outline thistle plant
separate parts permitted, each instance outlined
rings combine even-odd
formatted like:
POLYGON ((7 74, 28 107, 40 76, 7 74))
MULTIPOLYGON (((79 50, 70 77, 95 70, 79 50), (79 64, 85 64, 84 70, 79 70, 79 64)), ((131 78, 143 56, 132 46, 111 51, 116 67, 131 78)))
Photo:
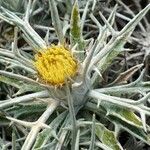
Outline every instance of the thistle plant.
POLYGON ((95 0, 79 1, 72 2, 71 0, 61 1, 56 1, 52 0, 46 1, 31 0, 27 1, 16 1, 16 5, 10 0, 0 2, 0 22, 2 27, 12 31, 12 40, 9 38, 8 42, 2 42, 0 49, 0 79, 1 83, 0 92, 4 95, 0 102, 0 149, 25 150, 48 150, 46 149, 55 150, 70 149, 75 150, 84 149, 95 150, 99 149, 110 150, 118 150, 127 149, 132 145, 133 149, 137 149, 143 144, 150 145, 149 126, 146 120, 150 114, 149 102, 150 98, 150 85, 148 72, 149 63, 148 65, 149 45, 142 42, 136 35, 136 31, 143 34, 144 39, 149 39, 150 34, 146 34, 145 31, 149 32, 148 26, 149 24, 146 16, 150 9, 150 3, 142 9, 138 1, 133 1, 139 12, 135 14, 126 4, 119 0, 115 0, 115 6, 109 7, 107 2, 103 11, 97 11, 99 2, 95 0), (130 44, 134 44, 136 41, 138 49, 144 49, 145 51, 135 52, 130 48, 125 48, 130 44), (128 133, 130 140, 123 144, 120 139, 124 131, 128 133), (138 56, 142 57, 142 61, 133 62, 129 60, 138 56), (122 58, 125 53, 133 57, 125 61, 122 58), (129 18, 124 15, 125 10, 133 18, 129 18), (19 4, 24 6, 25 10, 20 11, 19 4), (133 77, 137 72, 138 76, 134 81, 133 77), (123 7, 122 13, 118 11, 123 7), (116 20, 121 17, 121 21, 116 20), (130 63, 125 65, 119 66, 126 63, 130 63), (119 64, 117 60, 121 60, 119 64))

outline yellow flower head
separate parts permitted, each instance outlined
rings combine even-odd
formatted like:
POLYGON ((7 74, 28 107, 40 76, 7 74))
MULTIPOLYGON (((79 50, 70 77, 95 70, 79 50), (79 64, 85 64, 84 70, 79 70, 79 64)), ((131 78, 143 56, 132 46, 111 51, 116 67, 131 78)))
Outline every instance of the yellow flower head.
POLYGON ((48 83, 52 85, 60 85, 64 83, 66 78, 74 76, 77 70, 77 62, 73 57, 70 51, 67 50, 64 46, 60 45, 52 45, 52 46, 47 48, 47 49, 41 51, 37 54, 35 56, 35 66, 41 79, 48 83))

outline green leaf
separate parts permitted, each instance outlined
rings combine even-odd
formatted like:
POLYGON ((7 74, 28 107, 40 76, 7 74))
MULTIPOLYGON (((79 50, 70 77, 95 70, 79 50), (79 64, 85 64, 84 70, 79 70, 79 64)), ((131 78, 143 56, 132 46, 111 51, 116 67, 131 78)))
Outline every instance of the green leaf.
POLYGON ((140 128, 143 128, 141 120, 134 112, 129 109, 123 108, 120 107, 112 104, 105 104, 105 107, 107 111, 107 115, 110 116, 108 115, 112 115, 118 118, 119 118, 124 121, 132 125, 136 126, 140 128))
POLYGON ((114 150, 120 150, 124 149, 122 147, 116 138, 114 132, 109 130, 103 125, 102 124, 100 125, 96 125, 95 132, 100 141, 107 146, 114 150))
POLYGON ((2 82, 17 88, 20 90, 15 94, 17 95, 22 94, 29 91, 31 92, 32 91, 40 91, 42 88, 40 86, 34 85, 28 84, 30 83, 27 84, 22 81, 20 81, 16 79, 10 78, 12 77, 8 77, 1 75, 0 76, 0 82, 2 82))
POLYGON ((4 83, 8 84, 17 88, 20 88, 21 87, 20 83, 21 82, 15 79, 13 79, 0 75, 0 81, 4 83))
POLYGON ((12 11, 13 11, 23 12, 24 10, 24 6, 23 8, 24 2, 25 1, 19 0, 12 0, 14 1, 10 0, 1 0, 0 3, 0 5, 12 11))
MULTIPOLYGON (((52 130, 50 129, 44 129, 41 133, 40 132, 38 136, 37 136, 35 144, 33 149, 38 149, 45 145, 47 142, 52 136, 51 132, 52 130)), ((53 120, 49 125, 50 126, 53 128, 54 131, 55 129, 56 131, 62 121, 64 120, 68 112, 66 111, 62 113, 53 120)))
POLYGON ((136 137, 149 145, 150 145, 150 137, 145 131, 144 133, 144 129, 138 127, 128 123, 114 116, 109 116, 110 120, 116 124, 120 126, 118 127, 120 127, 136 137))
MULTIPOLYGON (((111 52, 101 59, 101 60, 98 64, 98 68, 102 71, 100 72, 104 72, 112 63, 112 62, 116 56, 121 52, 119 51, 114 49, 114 50, 111 51, 111 52)), ((119 45, 121 46, 117 45, 119 46, 115 48, 121 47, 120 48, 120 50, 123 49, 123 45, 119 45)))
MULTIPOLYGON (((114 132, 107 129, 104 125, 105 124, 103 124, 97 120, 96 119, 95 126, 95 134, 102 143, 107 147, 108 147, 113 150, 123 150, 123 149, 119 142, 115 136, 115 133, 114 132)), ((91 119, 91 114, 87 112, 83 112, 84 118, 86 118, 86 120, 91 120, 90 117, 91 119)), ((86 134, 86 138, 88 137, 86 134)), ((97 110, 99 111, 98 107, 97 110)), ((94 110, 93 108, 92 111, 94 110)), ((105 119, 106 121, 106 118, 105 119)))
POLYGON ((105 108, 107 111, 107 117, 114 123, 120 127, 136 137, 141 140, 145 142, 150 145, 150 137, 144 130, 141 120, 134 112, 129 109, 122 108, 109 103, 110 104, 105 104, 105 108))
POLYGON ((84 59, 84 55, 83 50, 84 52, 85 45, 82 35, 82 33, 80 25, 81 25, 80 18, 79 9, 77 0, 76 0, 73 7, 71 17, 71 25, 70 29, 71 27, 70 35, 71 45, 74 46, 76 44, 78 44, 77 50, 81 52, 82 53, 80 53, 76 56, 80 59, 78 60, 82 60, 84 59))
POLYGON ((17 105, 14 107, 8 109, 5 111, 9 113, 10 114, 14 114, 12 115, 16 118, 22 118, 36 114, 37 116, 37 114, 42 112, 44 111, 46 107, 46 103, 44 104, 45 103, 40 104, 42 103, 38 103, 36 104, 33 103, 26 105, 21 104, 17 105))

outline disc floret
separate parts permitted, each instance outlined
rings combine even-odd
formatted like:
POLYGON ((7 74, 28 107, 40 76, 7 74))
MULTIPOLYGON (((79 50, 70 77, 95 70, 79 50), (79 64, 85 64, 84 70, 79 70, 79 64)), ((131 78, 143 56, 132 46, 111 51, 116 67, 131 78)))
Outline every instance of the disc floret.
POLYGON ((51 84, 52 85, 60 85, 64 84, 66 78, 68 78, 72 77, 76 74, 77 68, 77 62, 71 53, 71 51, 61 45, 52 45, 46 49, 42 50, 37 54, 35 56, 35 63, 34 63, 40 78, 47 83, 51 84))

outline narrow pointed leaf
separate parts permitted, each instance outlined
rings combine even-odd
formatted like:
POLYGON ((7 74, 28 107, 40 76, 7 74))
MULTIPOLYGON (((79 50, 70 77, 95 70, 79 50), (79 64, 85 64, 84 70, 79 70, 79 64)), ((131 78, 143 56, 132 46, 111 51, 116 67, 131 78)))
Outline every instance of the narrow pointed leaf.
POLYGON ((122 146, 120 144, 116 138, 114 132, 109 130, 103 125, 96 125, 95 130, 96 135, 103 144, 104 144, 113 150, 123 150, 122 146))
POLYGON ((80 17, 78 4, 77 0, 76 0, 73 7, 71 17, 71 25, 70 29, 71 27, 70 36, 71 44, 73 47, 76 43, 77 45, 78 43, 77 50, 82 52, 83 53, 78 53, 78 55, 77 55, 79 59, 79 60, 83 60, 84 56, 84 53, 81 51, 84 51, 85 44, 82 36, 81 26, 80 17))

